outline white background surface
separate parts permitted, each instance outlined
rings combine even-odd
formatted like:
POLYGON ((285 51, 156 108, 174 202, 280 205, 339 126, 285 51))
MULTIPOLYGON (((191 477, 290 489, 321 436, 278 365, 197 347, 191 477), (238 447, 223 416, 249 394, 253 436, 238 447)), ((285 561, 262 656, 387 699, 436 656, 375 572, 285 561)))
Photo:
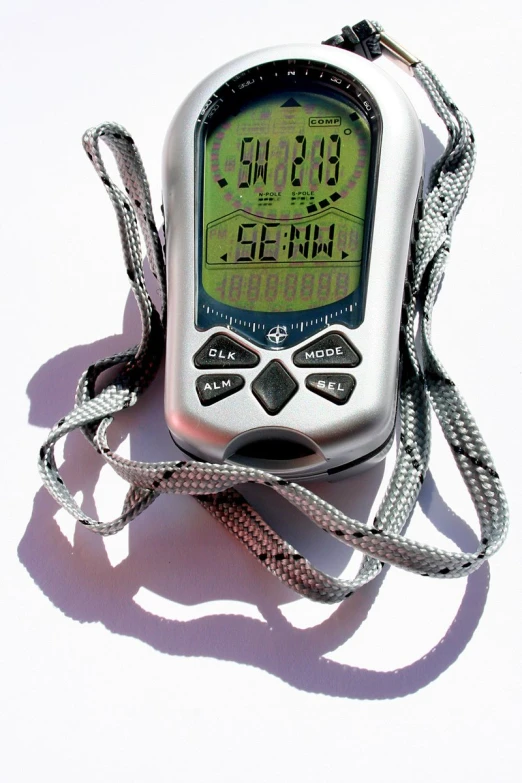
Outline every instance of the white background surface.
MULTIPOLYGON (((92 0, 88 3, 24 0, 2 5, 1 37, 2 67, 2 305, 3 517, 0 571, 2 583, 2 781, 262 781, 266 780, 519 781, 520 709, 520 325, 520 12, 516 3, 328 2, 192 2, 92 0), (319 41, 366 16, 378 18, 392 34, 434 68, 475 127, 480 156, 469 199, 456 225, 451 262, 435 313, 434 337, 437 350, 464 394, 494 455, 512 509, 512 531, 502 552, 466 581, 432 581, 394 570, 338 607, 322 607, 297 598, 270 576, 190 498, 164 497, 126 532, 106 541, 74 525, 41 488, 34 463, 45 433, 72 405, 76 379, 87 363, 133 343, 139 331, 135 308, 128 295, 112 208, 80 145, 85 128, 111 118, 131 131, 146 163, 156 209, 160 202, 160 160, 164 134, 177 105, 201 78, 225 61, 248 50, 291 41, 319 41)), ((474 548, 477 523, 448 451, 435 431, 432 464, 409 534, 448 547, 474 548)), ((63 474, 88 508, 105 520, 117 514, 125 489, 78 435, 66 444, 63 474)), ((174 452, 162 418, 162 378, 139 405, 114 426, 121 453, 144 459, 170 458, 174 452)), ((295 543, 331 573, 340 574, 350 558, 348 550, 322 536, 269 495, 258 495, 259 505, 295 543)), ((366 519, 392 464, 389 456, 386 467, 317 491, 351 514, 366 519)), ((399 73, 423 120, 431 158, 445 137, 416 84, 399 73)))

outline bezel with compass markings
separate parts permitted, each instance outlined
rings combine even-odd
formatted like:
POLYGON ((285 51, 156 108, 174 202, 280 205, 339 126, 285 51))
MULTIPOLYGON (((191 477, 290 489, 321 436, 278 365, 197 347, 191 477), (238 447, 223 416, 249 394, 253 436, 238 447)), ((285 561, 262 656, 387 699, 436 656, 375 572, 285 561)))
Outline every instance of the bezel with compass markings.
POLYGON ((279 60, 248 69, 221 86, 202 109, 196 130, 196 290, 196 326, 201 330, 224 324, 256 344, 276 350, 282 347, 266 338, 272 328, 284 324, 288 335, 284 347, 292 346, 334 322, 354 329, 363 322, 381 131, 380 114, 371 95, 356 79, 333 67, 307 60, 279 60), (311 178, 300 188, 277 190, 273 173, 278 161, 276 143, 283 144, 277 128, 291 128, 295 138, 304 138, 304 126, 310 126, 309 150, 328 117, 325 139, 338 138, 334 132, 345 131, 352 145, 343 154, 335 187, 318 186, 311 178), (268 139, 273 141, 272 179, 265 173, 266 186, 241 187, 241 166, 245 159, 245 138, 268 139), (317 243, 315 258, 290 256, 291 239, 300 238, 299 250, 304 253, 305 237, 331 235, 335 223, 335 244, 317 243), (362 174, 366 191, 362 206, 353 207, 353 193, 362 174), (271 255, 261 256, 262 238, 268 239, 271 255), (262 287, 262 294, 252 294, 255 284, 262 287), (349 232, 358 238, 348 247, 349 232), (241 254, 240 244, 245 246, 251 255, 241 254), (291 296, 296 287, 302 296, 291 296), (257 257, 250 249, 257 246, 257 257), (310 285, 316 286, 309 296, 310 285), (264 194, 275 196, 271 201, 264 194))

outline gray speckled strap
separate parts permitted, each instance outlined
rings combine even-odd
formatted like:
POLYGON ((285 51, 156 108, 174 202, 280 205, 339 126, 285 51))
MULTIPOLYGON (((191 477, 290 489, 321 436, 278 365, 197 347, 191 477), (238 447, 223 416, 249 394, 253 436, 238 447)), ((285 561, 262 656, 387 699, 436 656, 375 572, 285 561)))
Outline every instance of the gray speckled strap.
POLYGON ((499 549, 505 537, 508 523, 508 510, 502 487, 488 450, 465 403, 433 351, 431 339, 432 312, 448 255, 453 224, 467 193, 475 162, 475 147, 471 127, 432 72, 421 62, 411 69, 448 129, 448 145, 432 171, 413 262, 401 346, 403 369, 400 390, 400 441, 394 471, 376 517, 369 526, 349 517, 303 487, 262 471, 236 466, 187 461, 145 463, 127 460, 111 450, 106 433, 116 413, 134 404, 154 378, 164 350, 165 296, 165 261, 153 215, 148 183, 138 150, 125 128, 110 122, 87 131, 83 140, 85 149, 105 187, 116 212, 127 274, 141 314, 142 334, 139 345, 91 365, 79 379, 75 407, 50 432, 39 454, 39 469, 44 484, 54 498, 88 529, 106 536, 117 532, 144 510, 163 492, 194 495, 267 569, 300 594, 327 603, 339 601, 376 577, 386 562, 428 577, 450 578, 468 575, 499 549), (435 412, 477 511, 482 538, 475 552, 467 553, 445 551, 407 538, 401 534, 415 504, 427 470, 430 450, 430 404, 435 412), (246 482, 266 484, 331 535, 365 555, 353 580, 336 579, 323 573, 277 535, 234 488, 246 482), (130 486, 119 517, 103 524, 85 514, 64 484, 55 461, 55 443, 79 427, 96 450, 130 486), (140 233, 161 294, 161 314, 155 309, 145 285, 140 233), (125 192, 121 191, 108 175, 99 148, 102 139, 116 159, 125 192), (115 380, 96 392, 96 379, 109 367, 118 368, 115 380), (417 312, 420 316, 420 356, 415 345, 417 312))

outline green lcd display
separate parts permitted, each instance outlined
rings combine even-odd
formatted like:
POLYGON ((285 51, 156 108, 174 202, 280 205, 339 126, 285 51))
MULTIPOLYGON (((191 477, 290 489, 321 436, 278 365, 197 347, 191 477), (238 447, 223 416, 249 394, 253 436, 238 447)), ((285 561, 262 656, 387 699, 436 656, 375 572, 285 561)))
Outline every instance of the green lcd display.
POLYGON ((279 92, 251 101, 212 129, 206 137, 204 147, 204 170, 202 284, 208 295, 225 305, 246 310, 274 313, 306 310, 332 304, 346 297, 356 290, 360 283, 372 133, 364 114, 348 101, 326 93, 297 91, 279 92))

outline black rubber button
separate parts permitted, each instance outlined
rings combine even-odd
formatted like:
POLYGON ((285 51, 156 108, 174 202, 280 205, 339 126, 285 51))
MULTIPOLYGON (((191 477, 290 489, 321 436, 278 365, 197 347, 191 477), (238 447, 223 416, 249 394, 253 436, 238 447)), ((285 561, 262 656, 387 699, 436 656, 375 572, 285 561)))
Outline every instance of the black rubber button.
POLYGON ((338 405, 343 405, 348 401, 355 387, 355 379, 351 374, 312 374, 307 377, 305 383, 308 389, 338 405))
POLYGON ((202 369, 208 369, 213 368, 217 369, 246 368, 256 366, 259 362, 259 356, 226 335, 222 334, 217 334, 210 338, 196 354, 194 357, 194 363, 197 368, 202 369))
POLYGON ((331 333, 309 344, 294 355, 293 360, 296 366, 303 367, 356 367, 361 361, 359 354, 355 350, 341 334, 337 333, 331 333))
POLYGON ((261 404, 270 415, 274 415, 280 412, 297 390, 298 384, 280 362, 274 360, 268 364, 252 383, 252 391, 261 404))
POLYGON ((200 376, 196 379, 196 390, 199 398, 202 405, 207 406, 219 401, 238 391, 243 387, 245 382, 243 377, 238 375, 224 374, 209 374, 200 376))

